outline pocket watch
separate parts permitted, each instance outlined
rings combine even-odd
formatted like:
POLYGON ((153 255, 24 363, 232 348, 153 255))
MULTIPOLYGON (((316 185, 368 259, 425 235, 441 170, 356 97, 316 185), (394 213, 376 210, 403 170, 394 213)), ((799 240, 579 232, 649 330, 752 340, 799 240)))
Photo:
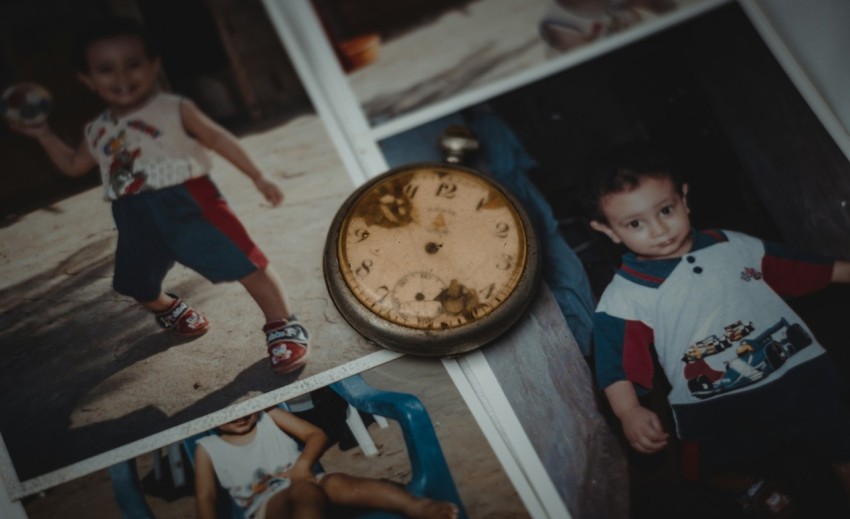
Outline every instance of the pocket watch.
POLYGON ((323 270, 328 291, 339 312, 357 332, 379 345, 398 352, 427 356, 453 355, 466 352, 490 342, 513 325, 526 310, 539 283, 541 269, 537 238, 525 212, 512 196, 494 180, 463 166, 440 163, 419 163, 395 168, 364 183, 347 198, 332 221, 324 247, 323 270))

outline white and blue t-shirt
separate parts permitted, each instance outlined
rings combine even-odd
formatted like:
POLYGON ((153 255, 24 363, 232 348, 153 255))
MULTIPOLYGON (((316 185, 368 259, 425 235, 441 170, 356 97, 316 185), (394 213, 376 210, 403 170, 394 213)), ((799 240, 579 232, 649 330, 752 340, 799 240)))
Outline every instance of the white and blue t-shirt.
MULTIPOLYGON (((695 233, 691 251, 679 258, 656 260, 641 260, 631 253, 624 255, 621 267, 601 298, 594 319, 597 380, 602 388, 624 379, 633 382, 639 391, 651 388, 653 375, 652 346, 672 388, 668 396, 675 417, 677 408, 730 397, 739 392, 770 384, 795 367, 823 354, 824 350, 802 320, 783 299, 808 294, 826 287, 831 279, 834 260, 798 252, 736 232, 714 230, 695 233)), ((677 422, 679 437, 689 438, 695 431, 683 431, 677 422)))

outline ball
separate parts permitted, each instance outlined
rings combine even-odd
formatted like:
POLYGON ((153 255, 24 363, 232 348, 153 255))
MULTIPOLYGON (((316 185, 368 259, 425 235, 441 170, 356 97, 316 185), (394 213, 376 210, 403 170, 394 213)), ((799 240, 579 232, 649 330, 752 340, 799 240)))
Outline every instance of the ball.
POLYGON ((4 91, 0 100, 0 111, 9 122, 13 124, 29 126, 36 126, 45 123, 53 105, 53 98, 49 91, 37 83, 19 83, 9 87, 4 91))

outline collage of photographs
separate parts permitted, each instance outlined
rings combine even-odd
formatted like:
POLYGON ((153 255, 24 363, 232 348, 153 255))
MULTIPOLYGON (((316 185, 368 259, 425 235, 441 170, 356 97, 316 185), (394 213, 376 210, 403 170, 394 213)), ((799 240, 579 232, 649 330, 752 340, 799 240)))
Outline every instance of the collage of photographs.
MULTIPOLYGON (((0 519, 285 517, 538 518, 753 517, 769 500, 777 517, 843 517, 850 509, 841 478, 795 451, 744 487, 744 494, 688 478, 688 443, 675 437, 684 422, 672 407, 678 391, 661 356, 621 359, 624 364, 647 361, 650 393, 637 395, 665 439, 646 451, 637 448, 601 378, 597 306, 620 268, 623 246, 590 212, 584 190, 600 158, 624 143, 652 141, 682 178, 693 229, 724 229, 798 247, 826 257, 850 259, 850 107, 837 98, 830 67, 793 69, 811 47, 776 44, 776 38, 817 25, 842 0, 821 0, 789 28, 782 16, 806 10, 753 0, 250 0, 34 0, 0 6, 0 157, 0 388, 0 519)), ((788 304, 805 322, 757 354, 776 372, 813 355, 811 333, 847 375, 850 363, 839 324, 850 303, 842 285, 788 304)), ((740 320, 688 350, 686 373, 705 367, 687 386, 697 400, 756 382, 771 371, 734 364, 758 356, 741 348, 773 337, 740 320), (708 367, 710 355, 731 356, 724 373, 708 367)), ((728 447, 727 458, 746 450, 744 443, 728 447)))

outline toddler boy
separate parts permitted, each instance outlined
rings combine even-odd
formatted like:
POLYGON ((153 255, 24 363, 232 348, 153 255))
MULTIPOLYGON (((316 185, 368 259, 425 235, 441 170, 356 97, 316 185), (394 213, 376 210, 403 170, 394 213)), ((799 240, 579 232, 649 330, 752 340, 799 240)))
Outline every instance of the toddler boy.
POLYGON ((81 34, 74 53, 78 79, 102 99, 108 108, 85 127, 85 138, 75 150, 53 133, 48 125, 13 127, 19 132, 37 139, 58 169, 67 176, 78 177, 99 166, 106 200, 110 200, 118 234, 113 286, 117 292, 132 297, 155 314, 158 325, 184 337, 204 334, 210 325, 206 318, 178 297, 161 289, 163 280, 176 260, 214 282, 240 280, 265 315, 268 354, 274 371, 288 374, 306 364, 309 334, 290 312, 279 276, 242 226, 208 175, 211 164, 206 150, 213 150, 249 177, 266 200, 275 207, 283 201, 283 192, 258 169, 233 135, 209 119, 191 100, 159 91, 160 56, 149 34, 141 25, 130 19, 118 18, 97 21, 81 34))
POLYGON ((630 445, 639 452, 652 453, 664 448, 669 438, 656 414, 639 404, 638 393, 650 390, 653 376, 652 345, 672 389, 668 395, 678 436, 683 440, 683 462, 687 477, 702 478, 736 470, 750 462, 764 460, 786 446, 802 447, 831 463, 850 497, 850 419, 846 384, 838 370, 806 325, 782 299, 815 292, 833 282, 850 282, 850 264, 800 252, 736 232, 716 230, 697 232, 690 227, 687 188, 645 149, 633 147, 619 151, 596 173, 591 201, 595 207, 590 226, 629 250, 614 278, 601 297, 594 320, 597 377, 630 445))

